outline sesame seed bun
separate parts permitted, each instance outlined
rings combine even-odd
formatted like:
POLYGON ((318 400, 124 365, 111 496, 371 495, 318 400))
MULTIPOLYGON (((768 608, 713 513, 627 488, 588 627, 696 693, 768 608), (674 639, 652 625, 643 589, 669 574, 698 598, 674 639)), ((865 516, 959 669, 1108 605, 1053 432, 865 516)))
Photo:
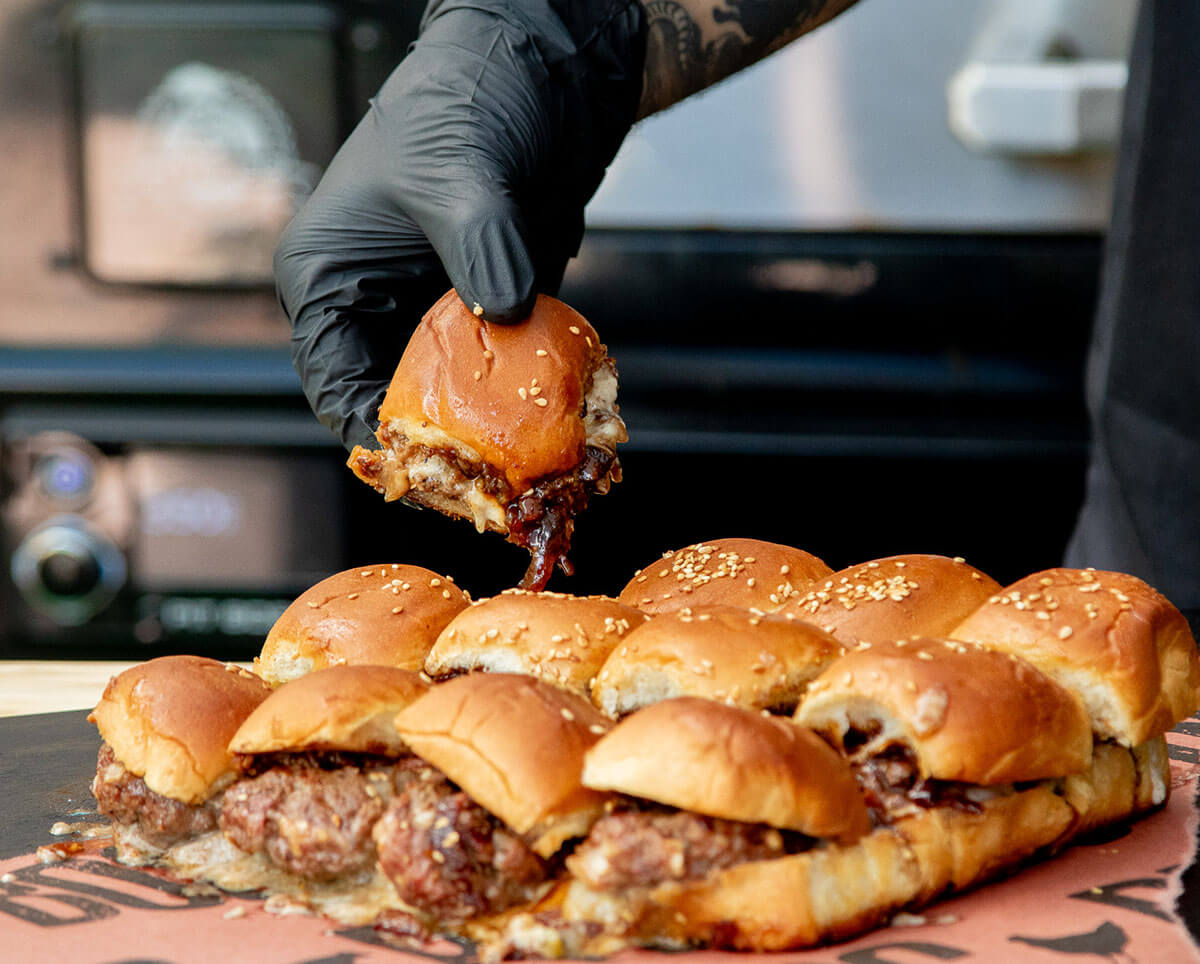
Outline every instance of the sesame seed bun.
POLYGON ((800 549, 755 539, 729 538, 699 543, 666 553, 661 559, 639 570, 623 589, 618 598, 622 602, 650 613, 672 612, 686 607, 719 604, 770 612, 778 611, 793 597, 833 571, 820 559, 800 549))
POLYGON ((499 468, 513 491, 521 492, 537 479, 572 468, 581 459, 587 431, 580 414, 591 374, 606 357, 606 350, 594 328, 583 316, 558 299, 539 294, 529 318, 518 324, 490 324, 474 316, 453 290, 448 292, 429 310, 411 338, 380 409, 380 422, 396 420, 433 425, 491 465, 499 468))
POLYGON ((116 758, 155 793, 190 805, 201 803, 233 779, 232 757, 227 744, 244 720, 272 692, 269 686, 255 675, 236 666, 197 656, 180 655, 156 658, 126 670, 110 680, 88 720, 96 725, 103 740, 111 746, 116 758))
POLYGON ((388 666, 343 665, 321 669, 279 687, 247 717, 229 743, 230 750, 241 755, 288 751, 335 750, 400 756, 406 749, 393 723, 396 714, 428 690, 429 684, 416 672, 388 666))
POLYGON ((862 795, 848 765, 817 735, 781 718, 696 697, 683 697, 651 705, 622 720, 587 753, 583 774, 584 785, 599 790, 614 791, 714 817, 773 826, 849 843, 870 831, 870 822, 862 795))
POLYGON ((921 636, 944 636, 1000 588, 1000 583, 960 559, 928 554, 906 554, 872 560, 838 571, 790 601, 784 611, 818 625, 846 643, 886 641, 921 636))
POLYGON ((1200 707, 1200 659, 1187 621, 1167 599, 1137 577, 1121 573, 1056 568, 1030 575, 997 592, 949 633, 954 637, 1020 656, 1077 693, 1085 703, 1097 733, 1132 747, 1168 730, 1200 707))
POLYGON ((606 596, 581 597, 547 592, 532 592, 516 589, 477 602, 460 612, 443 630, 425 662, 426 673, 435 678, 472 670, 527 674, 588 697, 590 684, 612 650, 634 628, 646 621, 647 615, 606 596))
POLYGON ((584 753, 611 725, 589 702, 572 693, 523 675, 475 673, 438 684, 396 716, 395 726, 410 749, 461 787, 472 799, 521 835, 535 852, 544 857, 554 855, 566 840, 583 835, 602 812, 606 796, 581 784, 584 753))
POLYGON ((796 705, 808 683, 845 650, 837 639, 812 624, 778 615, 765 615, 731 606, 702 606, 656 615, 632 631, 614 650, 599 672, 591 689, 593 701, 609 716, 620 716, 655 702, 684 695, 699 696, 753 708, 790 709, 796 705))
POLYGON ((419 671, 438 634, 469 602, 469 596, 448 577, 415 565, 377 564, 349 569, 327 577, 304 592, 281 615, 268 634, 259 657, 254 660, 256 672, 273 684, 280 684, 325 667, 342 664, 385 665, 419 671))
MULTIPOLYGON (((429 311, 413 333, 379 409, 378 451, 355 446, 347 463, 355 474, 390 500, 399 498, 472 521, 480 532, 488 530, 508 535, 511 541, 528 547, 526 511, 517 504, 538 483, 568 475, 577 476, 585 491, 555 510, 567 517, 561 528, 565 544, 570 542, 570 517, 581 509, 592 491, 603 493, 621 476, 615 446, 628 438, 616 404, 617 373, 595 329, 577 312, 557 299, 539 294, 529 317, 516 324, 491 324, 476 317, 451 289, 429 311)), ((525 586, 543 589, 555 561, 550 559, 525 586)))
POLYGON ((1083 770, 1091 760, 1093 735, 1085 710, 1074 694, 1015 657, 948 640, 922 639, 874 644, 846 653, 813 682, 794 719, 822 733, 836 745, 867 754, 898 744, 911 748, 922 777, 982 784, 998 784, 1063 776, 1083 770))

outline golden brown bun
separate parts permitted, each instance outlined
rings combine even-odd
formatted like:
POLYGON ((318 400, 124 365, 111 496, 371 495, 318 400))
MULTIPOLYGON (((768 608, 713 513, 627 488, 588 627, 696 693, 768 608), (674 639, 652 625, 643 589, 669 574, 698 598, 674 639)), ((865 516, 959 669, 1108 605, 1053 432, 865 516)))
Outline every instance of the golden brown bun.
POLYGON ((840 570, 790 601, 785 611, 812 622, 847 643, 884 641, 919 636, 944 636, 1001 587, 995 580, 959 559, 926 554, 908 554, 877 559, 840 570))
POLYGON ((1120 573, 1057 568, 1030 575, 999 591, 952 630, 951 636, 1020 656, 1077 693, 1088 707, 1096 733, 1135 746, 1169 729, 1200 707, 1200 657, 1186 620, 1168 600, 1137 577, 1120 573))
POLYGON ((393 723, 397 713, 427 691, 430 685, 416 672, 388 666, 346 665, 323 668, 279 687, 248 716, 230 742, 231 752, 248 754, 311 750, 330 750, 399 755, 407 750, 393 723))
POLYGON ((254 668, 273 685, 293 680, 314 670, 340 664, 385 665, 419 671, 439 634, 454 616, 469 604, 469 596, 455 585, 452 579, 416 565, 377 564, 352 568, 325 578, 301 594, 281 615, 268 634, 254 668))
POLYGON ((427 421, 476 452, 485 462, 501 470, 514 492, 522 492, 538 479, 572 469, 582 459, 586 428, 580 414, 591 374, 607 354, 594 328, 577 312, 555 298, 539 295, 529 318, 518 324, 490 324, 476 317, 452 289, 432 307, 415 330, 394 375, 380 409, 380 423, 400 418, 427 421))
POLYGON ((1083 770, 1090 761, 1093 739, 1089 718, 1075 695, 1019 659, 953 641, 923 639, 874 644, 846 653, 812 684, 794 719, 822 733, 839 745, 856 742, 855 731, 868 737, 863 753, 873 753, 892 743, 912 747, 922 776, 985 785, 1063 776, 1083 770))
POLYGON ((1062 843, 1074 825, 1076 816, 1069 804, 1056 792, 1052 782, 1046 781, 1029 788, 983 801, 976 812, 948 806, 918 809, 910 816, 896 822, 894 828, 908 842, 920 868, 922 885, 915 901, 916 905, 924 904, 945 893, 975 886, 1014 868, 1045 849, 1062 843))
POLYGON ((845 649, 835 638, 809 623, 776 615, 764 615, 740 608, 713 605, 696 607, 657 615, 631 631, 602 666, 592 688, 593 701, 609 716, 623 715, 660 700, 687 695, 700 696, 754 708, 795 707, 808 683, 845 649))
POLYGON ((765 824, 850 843, 870 830, 870 822, 864 801, 848 765, 818 736, 781 718, 697 697, 683 697, 654 704, 623 719, 588 752, 583 773, 583 784, 599 790, 610 790, 723 819, 765 824))
POLYGON ((823 561, 805 551, 788 546, 754 539, 728 538, 699 543, 666 553, 661 559, 639 570, 620 593, 619 601, 650 613, 663 613, 700 605, 720 604, 769 612, 776 611, 817 581, 829 576, 832 571, 823 561))
POLYGON ((1073 837, 1155 809, 1166 802, 1170 788, 1169 761, 1165 739, 1159 736, 1134 748, 1127 748, 1110 741, 1098 742, 1094 747, 1092 766, 1083 773, 1069 777, 1062 782, 1061 795, 1076 813, 1076 820, 1070 832, 1073 837))
POLYGON ((531 675, 587 697, 589 687, 607 656, 631 629, 646 621, 647 615, 612 598, 600 596, 581 597, 547 592, 532 592, 516 589, 475 603, 458 614, 442 632, 426 660, 425 669, 433 678, 475 669, 531 675))
POLYGON ((133 667, 112 678, 88 719, 93 722, 120 762, 154 792, 188 804, 199 804, 234 778, 228 742, 248 715, 272 692, 269 686, 254 674, 230 664, 195 656, 180 655, 160 657, 133 667))
POLYGON ((523 675, 474 673, 440 683, 396 716, 395 726, 408 746, 521 836, 543 857, 553 855, 567 839, 584 835, 603 810, 605 795, 581 785, 584 752, 612 725, 589 702, 572 693, 523 675))
POLYGON ((702 946, 760 952, 804 947, 855 934, 881 923, 912 899, 922 883, 916 862, 904 840, 889 828, 879 828, 848 846, 828 845, 778 859, 746 862, 713 873, 703 879, 610 894, 593 891, 579 881, 571 881, 560 898, 562 916, 569 921, 603 921, 607 932, 566 950, 573 958, 592 953, 612 953, 629 944, 661 947, 702 946))

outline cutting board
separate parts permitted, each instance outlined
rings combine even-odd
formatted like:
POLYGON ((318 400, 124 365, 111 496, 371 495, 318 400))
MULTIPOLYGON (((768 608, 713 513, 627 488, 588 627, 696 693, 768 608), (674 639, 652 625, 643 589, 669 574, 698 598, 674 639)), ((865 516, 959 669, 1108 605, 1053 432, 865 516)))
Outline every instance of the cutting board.
POLYGON ((81 710, 0 719, 0 828, 0 860, 35 851, 38 846, 53 842, 48 830, 55 822, 68 819, 74 822, 99 818, 72 814, 78 811, 94 814, 95 802, 90 791, 100 740, 95 728, 85 720, 89 711, 81 710))

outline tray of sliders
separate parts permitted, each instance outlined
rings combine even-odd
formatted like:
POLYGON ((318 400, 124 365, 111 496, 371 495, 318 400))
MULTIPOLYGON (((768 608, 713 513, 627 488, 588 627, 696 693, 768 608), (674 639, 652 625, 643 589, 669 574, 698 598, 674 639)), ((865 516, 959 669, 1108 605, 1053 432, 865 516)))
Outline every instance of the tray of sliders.
POLYGON ((312 960, 319 941, 356 941, 347 961, 408 954, 459 959, 584 958, 668 951, 789 953, 789 959, 864 961, 1119 954, 1130 960, 1196 960, 1198 950, 1173 907, 1195 840, 1193 713, 1200 707, 1200 660, 1187 622, 1164 596, 1129 574, 1058 568, 1033 573, 1006 587, 961 559, 918 553, 870 560, 835 572, 810 552, 757 539, 718 539, 665 553, 611 597, 514 590, 474 601, 447 575, 396 562, 353 568, 314 584, 278 619, 251 671, 192 655, 155 658, 115 676, 90 716, 100 746, 92 788, 104 836, 42 848, 39 865, 0 863, 10 903, 57 879, 122 888, 116 918, 136 914, 138 879, 155 880, 155 907, 177 900, 207 919, 195 947, 174 939, 162 960, 208 959, 233 927, 259 960, 312 960))

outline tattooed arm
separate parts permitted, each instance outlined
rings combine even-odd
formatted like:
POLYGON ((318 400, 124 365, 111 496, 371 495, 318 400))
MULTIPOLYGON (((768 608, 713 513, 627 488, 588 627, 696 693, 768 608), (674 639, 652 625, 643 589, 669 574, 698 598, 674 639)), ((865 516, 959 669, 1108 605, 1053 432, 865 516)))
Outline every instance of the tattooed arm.
POLYGON ((852 6, 857 0, 644 0, 649 30, 642 96, 637 116, 644 117, 678 101, 755 62, 852 6))

